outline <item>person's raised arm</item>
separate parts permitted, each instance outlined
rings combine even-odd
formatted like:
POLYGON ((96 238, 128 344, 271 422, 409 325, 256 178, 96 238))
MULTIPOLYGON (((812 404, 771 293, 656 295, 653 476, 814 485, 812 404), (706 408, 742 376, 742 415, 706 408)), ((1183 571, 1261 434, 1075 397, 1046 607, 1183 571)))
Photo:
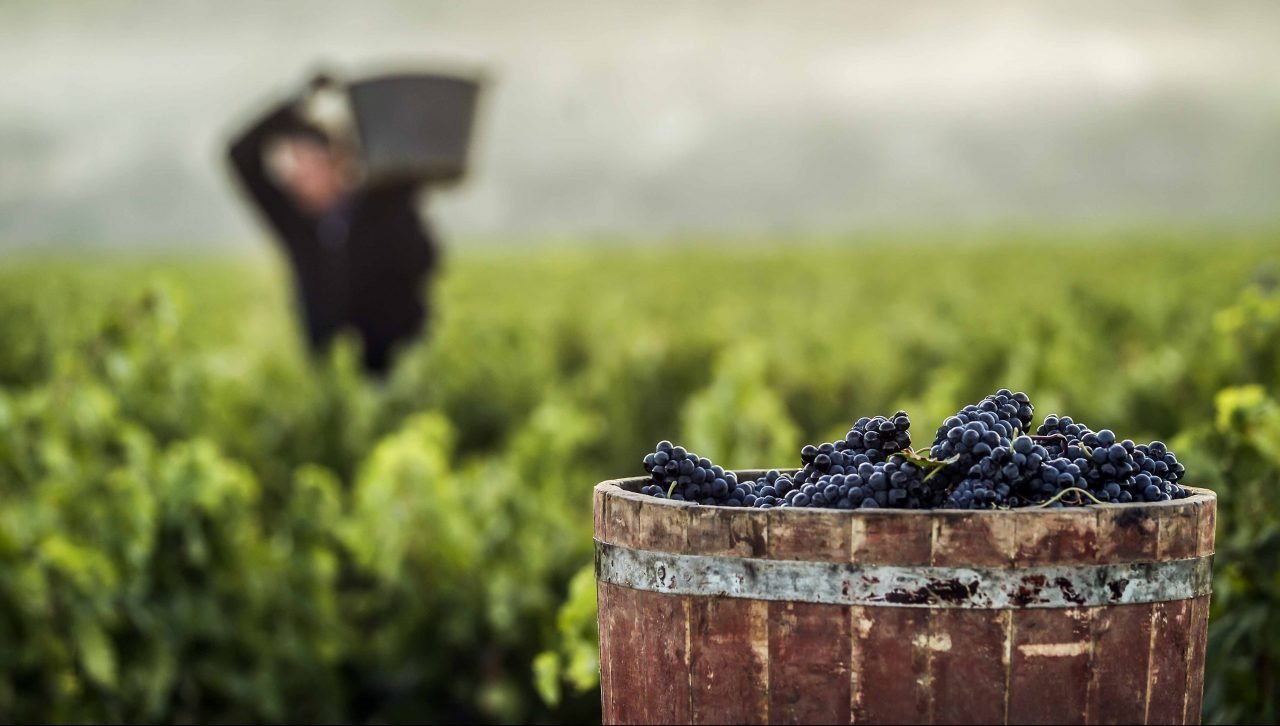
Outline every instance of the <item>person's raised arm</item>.
POLYGON ((251 198, 285 245, 292 247, 295 241, 308 235, 312 223, 268 174, 264 157, 267 144, 275 137, 296 127, 298 123, 294 102, 290 101, 280 106, 241 133, 229 146, 228 154, 231 167, 245 191, 251 198))

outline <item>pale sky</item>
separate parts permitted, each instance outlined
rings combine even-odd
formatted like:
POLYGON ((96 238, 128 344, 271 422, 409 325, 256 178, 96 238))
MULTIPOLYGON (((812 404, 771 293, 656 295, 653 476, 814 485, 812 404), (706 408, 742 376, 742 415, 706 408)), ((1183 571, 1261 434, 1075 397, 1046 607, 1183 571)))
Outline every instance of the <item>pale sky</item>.
POLYGON ((883 225, 1265 222, 1273 219, 1280 182, 1279 4, 1168 2, 970 2, 964 3, 748 2, 134 2, 56 3, 0 2, 0 248, 63 243, 252 249, 262 235, 229 186, 220 157, 226 134, 273 95, 292 90, 320 61, 349 74, 391 63, 445 63, 484 68, 492 78, 469 183, 432 199, 432 214, 446 234, 459 239, 588 237, 641 238, 654 235, 823 233, 883 225))

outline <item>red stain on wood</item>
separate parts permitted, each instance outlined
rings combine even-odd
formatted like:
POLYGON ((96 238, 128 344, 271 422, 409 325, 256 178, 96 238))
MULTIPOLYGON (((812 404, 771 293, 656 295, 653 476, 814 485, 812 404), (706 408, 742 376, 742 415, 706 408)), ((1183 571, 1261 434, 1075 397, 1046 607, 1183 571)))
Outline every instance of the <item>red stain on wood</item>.
POLYGON ((1093 665, 1089 678, 1087 717, 1088 723, 1103 724, 1131 724, 1144 722, 1148 679, 1152 605, 1144 603, 1097 608, 1093 609, 1093 665))
POLYGON ((747 558, 764 558, 767 554, 768 511, 736 508, 699 507, 692 508, 688 535, 689 553, 719 556, 735 556, 747 558))
POLYGON ((929 610, 916 608, 855 607, 851 607, 852 655, 852 719, 854 723, 922 723, 929 720, 928 662, 931 648, 950 648, 949 640, 929 638, 929 610))
POLYGON ((1091 564, 1096 561, 1098 553, 1097 508, 1088 507, 1076 510, 1034 511, 1016 511, 1009 514, 1015 521, 1017 546, 1014 561, 1016 567, 1070 564, 1091 564))
POLYGON ((649 664, 645 661, 640 634, 641 625, 636 606, 643 593, 607 583, 602 586, 607 610, 601 614, 601 637, 602 656, 607 653, 611 662, 607 669, 609 677, 605 683, 604 719, 607 724, 644 723, 643 683, 648 674, 649 664))
POLYGON ((931 561, 934 566, 1007 567, 1012 564, 1015 548, 1015 518, 1002 513, 943 511, 935 513, 932 518, 936 531, 931 561))
POLYGON ((1198 541, 1197 556, 1211 556, 1215 551, 1216 519, 1216 502, 1205 501, 1200 504, 1200 514, 1198 528, 1198 541))
POLYGON ((833 724, 850 722, 850 689, 849 606, 783 602, 769 602, 769 723, 774 724, 833 724))
POLYGON ((617 610, 609 601, 609 590, 615 586, 607 583, 597 582, 597 618, 600 654, 600 687, 602 710, 602 722, 607 723, 615 723, 611 696, 614 688, 613 675, 614 658, 612 651, 612 637, 607 621, 617 610))
POLYGON ((1142 507, 1124 507, 1099 510, 1098 553, 1099 562, 1116 563, 1150 561, 1156 560, 1158 540, 1158 519, 1150 509, 1142 507))
POLYGON ((607 542, 624 546, 647 548, 647 540, 639 526, 639 512, 644 503, 638 494, 620 491, 608 496, 605 506, 606 525, 604 534, 607 542))
POLYGON ((1152 724, 1183 724, 1188 676, 1188 662, 1191 644, 1189 627, 1191 619, 1191 600, 1154 603, 1153 634, 1151 642, 1151 659, 1149 677, 1149 695, 1146 722, 1152 724))
POLYGON ((930 518, 905 515, 901 512, 888 511, 880 512, 859 513, 857 517, 847 517, 851 533, 851 561, 861 564, 926 565, 930 562, 933 524, 930 518))
POLYGON ((608 490, 605 484, 601 484, 596 486, 593 492, 593 520, 595 524, 595 538, 602 541, 606 541, 605 534, 607 530, 606 504, 608 497, 606 497, 608 490))
POLYGON ((825 511, 819 510, 807 511, 799 509, 771 509, 769 513, 768 559, 838 562, 848 562, 850 555, 850 519, 847 513, 834 510, 825 511))
POLYGON ((1159 507, 1160 511, 1157 558, 1162 561, 1195 557, 1200 546, 1199 529, 1199 514, 1198 507, 1192 506, 1159 507))
POLYGON ((1202 709, 1204 665, 1207 642, 1207 630, 1210 608, 1210 597, 1205 595, 1191 601, 1190 627, 1191 635, 1191 648, 1188 661, 1188 676, 1187 691, 1183 722, 1189 724, 1200 724, 1202 715, 1202 709))
POLYGON ((931 653, 929 671, 933 698, 931 722, 953 724, 985 724, 1005 722, 1007 654, 1005 636, 1011 610, 940 609, 930 612, 930 638, 949 638, 948 650, 936 650, 931 653))
POLYGON ((768 604, 762 601, 726 598, 696 598, 691 601, 690 665, 692 677, 692 722, 700 724, 730 723, 759 724, 768 723, 769 654, 768 649, 768 604))
POLYGON ((1076 724, 1085 723, 1092 648, 1089 611, 1085 609, 1056 609, 1025 609, 1012 611, 1012 641, 1010 651, 1011 661, 1007 723, 1043 723, 1076 724))
POLYGON ((643 537, 645 549, 676 553, 684 553, 688 551, 688 543, 687 534, 690 522, 690 508, 667 502, 661 502, 641 507, 638 514, 638 536, 643 537))
POLYGON ((687 603, 683 597, 618 588, 608 594, 611 607, 629 609, 631 617, 620 617, 612 624, 610 649, 615 655, 615 669, 612 675, 613 723, 635 723, 664 724, 687 723, 691 721, 689 664, 687 648, 687 603))

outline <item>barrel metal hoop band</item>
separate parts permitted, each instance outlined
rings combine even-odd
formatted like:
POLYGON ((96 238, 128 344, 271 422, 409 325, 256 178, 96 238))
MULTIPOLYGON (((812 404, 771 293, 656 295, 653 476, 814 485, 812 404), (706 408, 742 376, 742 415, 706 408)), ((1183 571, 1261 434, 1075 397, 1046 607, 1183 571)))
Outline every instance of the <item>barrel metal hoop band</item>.
POLYGON ((1210 594, 1212 557, 1137 563, 999 568, 877 565, 753 559, 738 557, 680 554, 635 549, 596 540, 596 575, 599 581, 639 590, 678 595, 715 596, 763 600, 899 607, 1008 609, 1027 608, 1075 608, 1182 600, 1210 594))

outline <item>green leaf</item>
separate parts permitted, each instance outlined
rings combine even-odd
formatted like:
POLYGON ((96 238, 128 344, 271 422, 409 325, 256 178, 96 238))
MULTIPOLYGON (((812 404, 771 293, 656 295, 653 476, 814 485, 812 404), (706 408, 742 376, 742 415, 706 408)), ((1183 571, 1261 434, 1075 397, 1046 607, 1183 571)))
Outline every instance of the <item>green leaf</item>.
POLYGON ((540 696, 546 704, 553 706, 558 705, 561 699, 560 677, 561 673, 561 657, 556 651, 544 651, 534 658, 533 664, 534 684, 540 696))
POLYGON ((98 624, 87 621, 80 621, 75 629, 76 646, 79 652, 80 662, 90 679, 107 688, 114 688, 117 680, 117 665, 114 647, 107 635, 98 624))

